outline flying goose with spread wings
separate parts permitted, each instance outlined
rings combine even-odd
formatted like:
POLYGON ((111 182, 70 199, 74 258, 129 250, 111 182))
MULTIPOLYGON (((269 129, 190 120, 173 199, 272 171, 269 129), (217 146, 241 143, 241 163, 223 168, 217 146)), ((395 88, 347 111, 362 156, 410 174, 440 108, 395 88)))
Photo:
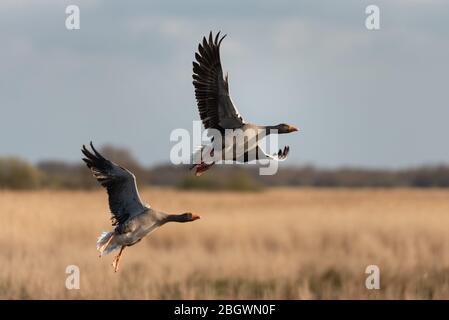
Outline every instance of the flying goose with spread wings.
POLYGON ((282 123, 277 125, 267 126, 255 125, 245 121, 235 106, 230 96, 228 76, 223 74, 220 58, 220 46, 226 35, 220 38, 220 31, 214 38, 211 31, 207 40, 205 36, 198 47, 193 64, 193 83, 200 117, 205 128, 210 132, 211 140, 210 144, 202 145, 193 156, 194 165, 190 168, 195 170, 195 175, 200 176, 218 160, 230 160, 243 163, 261 159, 267 159, 281 161, 287 158, 289 151, 288 145, 274 155, 268 155, 259 146, 262 138, 271 134, 284 134, 299 131, 294 126, 282 123), (244 139, 234 139, 236 130, 243 134, 244 139))
POLYGON ((112 264, 116 273, 119 269, 119 264, 124 248, 134 245, 147 235, 166 223, 171 222, 189 222, 194 221, 200 218, 199 215, 188 212, 180 214, 170 214, 153 209, 149 205, 142 202, 138 191, 134 174, 125 168, 118 165, 105 158, 96 150, 91 142, 90 144, 92 151, 89 151, 83 144, 82 151, 85 157, 83 160, 91 171, 93 175, 103 187, 107 190, 112 223, 115 228, 109 232, 103 232, 98 239, 97 244, 97 249, 101 255, 110 253, 115 250, 120 249, 112 264))

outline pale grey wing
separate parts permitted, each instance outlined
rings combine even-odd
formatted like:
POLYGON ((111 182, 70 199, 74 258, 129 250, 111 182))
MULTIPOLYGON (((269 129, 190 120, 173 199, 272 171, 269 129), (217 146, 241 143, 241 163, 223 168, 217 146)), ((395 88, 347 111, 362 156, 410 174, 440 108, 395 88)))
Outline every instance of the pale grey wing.
POLYGON ((193 62, 193 83, 195 90, 195 95, 199 111, 200 117, 206 129, 212 128, 220 130, 222 132, 226 129, 233 129, 240 128, 245 122, 234 105, 229 94, 228 75, 224 78, 220 58, 220 44, 226 35, 219 39, 220 32, 216 35, 214 40, 211 32, 207 41, 204 36, 202 43, 199 44, 198 50, 195 54, 196 62, 193 62))
MULTIPOLYGON (((288 157, 289 151, 289 146, 285 146, 283 150, 279 149, 278 153, 277 154, 269 155, 264 152, 258 145, 256 151, 254 154, 256 155, 256 159, 267 159, 279 161, 283 161, 288 157)), ((250 161, 255 159, 249 159, 249 161, 250 161)))
POLYGON ((110 210, 113 216, 111 218, 113 225, 122 224, 127 220, 147 210, 147 206, 143 204, 140 198, 137 187, 135 177, 130 171, 104 158, 93 146, 91 141, 92 154, 83 144, 82 152, 87 157, 82 159, 91 170, 95 178, 99 181, 101 185, 107 189, 110 210))

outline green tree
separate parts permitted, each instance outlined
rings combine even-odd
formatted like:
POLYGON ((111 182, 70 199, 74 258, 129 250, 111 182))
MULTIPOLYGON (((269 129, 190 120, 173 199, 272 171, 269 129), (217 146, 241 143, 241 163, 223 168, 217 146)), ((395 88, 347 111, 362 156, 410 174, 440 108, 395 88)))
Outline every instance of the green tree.
POLYGON ((31 164, 21 159, 12 157, 6 158, 0 158, 0 188, 17 189, 34 189, 40 187, 43 180, 43 174, 31 164))

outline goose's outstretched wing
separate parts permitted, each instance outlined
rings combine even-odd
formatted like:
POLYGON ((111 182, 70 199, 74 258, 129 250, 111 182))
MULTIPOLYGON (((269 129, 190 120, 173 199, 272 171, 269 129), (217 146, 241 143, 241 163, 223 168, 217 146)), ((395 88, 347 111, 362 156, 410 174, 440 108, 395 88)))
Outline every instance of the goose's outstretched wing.
POLYGON ((210 32, 208 41, 204 36, 202 43, 199 44, 198 50, 195 54, 196 62, 193 62, 193 83, 195 90, 195 96, 197 101, 200 117, 206 129, 211 128, 217 129, 223 132, 226 129, 231 129, 240 128, 245 122, 234 105, 229 94, 228 76, 224 77, 220 59, 220 44, 226 35, 219 39, 220 31, 213 39, 212 32, 210 32))
POLYGON ((112 162, 105 158, 96 150, 91 141, 90 145, 94 153, 90 152, 83 144, 82 153, 86 156, 83 160, 101 185, 107 189, 109 200, 109 205, 112 215, 111 219, 113 225, 122 224, 127 220, 147 210, 147 206, 142 203, 137 188, 135 177, 130 171, 112 162))
MULTIPOLYGON (((255 147, 257 148, 255 153, 256 155, 256 159, 267 159, 279 161, 283 161, 288 157, 289 151, 289 146, 285 146, 283 150, 279 149, 278 153, 277 154, 269 155, 264 152, 259 146, 255 147)), ((250 161, 255 159, 249 159, 250 161)))

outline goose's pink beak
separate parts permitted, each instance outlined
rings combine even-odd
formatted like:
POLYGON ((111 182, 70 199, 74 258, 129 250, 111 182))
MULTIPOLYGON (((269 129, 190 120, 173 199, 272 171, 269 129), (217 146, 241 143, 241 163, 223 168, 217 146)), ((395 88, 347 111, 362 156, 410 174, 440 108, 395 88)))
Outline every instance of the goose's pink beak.
POLYGON ((291 125, 288 126, 288 131, 291 132, 299 131, 300 130, 295 127, 291 125))
POLYGON ((197 220, 201 218, 200 216, 196 214, 192 214, 192 221, 193 221, 197 220))

